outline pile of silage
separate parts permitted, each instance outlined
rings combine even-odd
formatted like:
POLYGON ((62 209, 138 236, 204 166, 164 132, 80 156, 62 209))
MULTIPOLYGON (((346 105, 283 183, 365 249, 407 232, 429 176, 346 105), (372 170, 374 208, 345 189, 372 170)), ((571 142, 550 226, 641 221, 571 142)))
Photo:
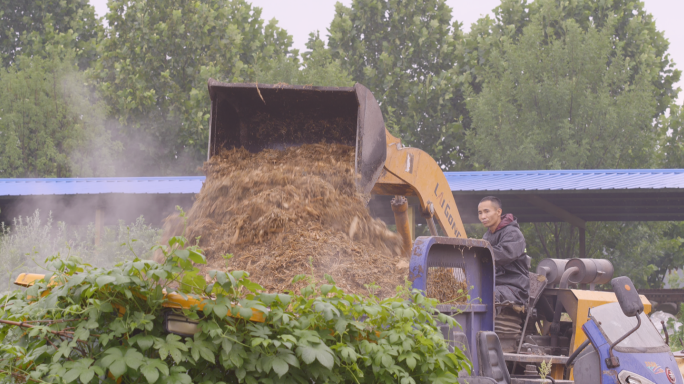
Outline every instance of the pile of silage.
POLYGON ((463 303, 468 301, 469 290, 465 279, 465 275, 462 270, 454 268, 432 267, 428 268, 427 283, 427 296, 433 298, 437 299, 443 304, 448 304, 463 303), (459 278, 456 277, 460 274, 459 278))
MULTIPOLYGON (((368 293, 366 285, 377 284, 376 295, 385 296, 393 294, 397 285, 402 285, 408 274, 408 259, 403 255, 400 236, 388 230, 383 222, 371 217, 365 203, 367 197, 358 193, 355 184, 353 147, 336 144, 311 144, 281 150, 265 150, 254 154, 242 149, 225 150, 204 164, 206 180, 192 207, 187 213, 186 238, 193 240, 200 236, 200 245, 208 257, 207 269, 244 270, 250 272, 250 278, 272 292, 300 289, 303 283, 294 286, 290 284, 295 275, 312 274, 320 281, 324 281, 324 274, 330 274, 340 288, 351 293, 368 293), (229 261, 223 259, 224 254, 234 254, 229 261)), ((184 225, 176 216, 166 221, 165 236, 179 235, 184 225)))

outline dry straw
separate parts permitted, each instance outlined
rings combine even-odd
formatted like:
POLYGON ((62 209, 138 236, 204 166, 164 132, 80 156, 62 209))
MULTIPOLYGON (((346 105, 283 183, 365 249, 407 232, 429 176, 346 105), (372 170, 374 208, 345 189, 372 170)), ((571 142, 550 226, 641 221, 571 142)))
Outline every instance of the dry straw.
MULTIPOLYGON (((377 285, 377 295, 384 296, 393 294, 397 286, 403 284, 408 272, 408 265, 401 251, 401 237, 388 229, 382 221, 372 218, 364 204, 365 198, 357 192, 353 167, 354 147, 335 144, 314 144, 280 150, 265 150, 254 154, 242 149, 226 150, 206 163, 204 169, 207 179, 193 206, 188 212, 188 225, 186 235, 190 240, 200 236, 200 245, 207 255, 209 269, 247 270, 253 279, 272 292, 301 288, 301 284, 293 288, 290 283, 297 274, 314 274, 320 281, 326 273, 333 277, 339 287, 353 293, 367 293, 367 285, 377 285), (233 258, 226 262, 221 255, 234 254, 233 258)), ((176 216, 166 221, 165 231, 166 237, 182 232, 182 224, 176 216)))

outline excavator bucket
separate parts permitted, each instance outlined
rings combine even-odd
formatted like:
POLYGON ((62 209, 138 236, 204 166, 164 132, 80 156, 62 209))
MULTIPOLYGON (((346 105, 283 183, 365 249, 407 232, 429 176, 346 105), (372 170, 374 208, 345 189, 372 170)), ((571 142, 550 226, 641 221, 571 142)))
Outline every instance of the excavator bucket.
POLYGON ((228 149, 242 147, 254 153, 266 149, 284 149, 291 146, 324 142, 349 145, 356 147, 355 169, 358 176, 358 188, 363 193, 369 193, 380 176, 387 155, 385 129, 382 113, 376 100, 370 91, 361 84, 345 88, 235 83, 222 83, 210 78, 208 85, 211 101, 211 114, 208 159, 217 154, 224 148, 228 149))

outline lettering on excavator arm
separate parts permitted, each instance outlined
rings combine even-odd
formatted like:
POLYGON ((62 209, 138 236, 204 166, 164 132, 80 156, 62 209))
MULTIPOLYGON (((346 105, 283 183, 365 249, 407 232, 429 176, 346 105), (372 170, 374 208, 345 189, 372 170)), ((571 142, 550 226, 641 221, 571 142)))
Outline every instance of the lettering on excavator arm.
POLYGON ((374 193, 383 194, 394 194, 415 195, 419 198, 422 212, 427 212, 431 203, 434 209, 434 217, 448 237, 466 238, 466 233, 459 212, 445 176, 441 168, 431 156, 422 150, 415 148, 404 147, 399 140, 386 131, 387 145, 387 155, 383 171, 373 190, 374 193))
POLYGON ((444 194, 442 191, 438 196, 437 192, 439 187, 439 183, 437 183, 434 190, 434 194, 437 199, 439 207, 443 209, 444 214, 447 218, 448 223, 456 235, 455 237, 464 237, 457 227, 456 225, 456 221, 449 211, 450 207, 449 203, 447 201, 444 196, 444 194))

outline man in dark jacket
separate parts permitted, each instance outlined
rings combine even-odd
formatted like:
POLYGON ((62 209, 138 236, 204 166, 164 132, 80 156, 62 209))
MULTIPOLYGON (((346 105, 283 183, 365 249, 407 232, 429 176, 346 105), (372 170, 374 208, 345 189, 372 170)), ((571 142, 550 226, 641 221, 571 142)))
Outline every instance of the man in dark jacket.
POLYGON ((496 292, 495 299, 501 303, 508 301, 520 304, 526 304, 529 296, 529 271, 526 252, 526 242, 515 217, 511 214, 502 215, 502 207, 501 202, 497 197, 489 196, 482 199, 478 206, 478 216, 483 225, 488 228, 482 239, 489 241, 491 246, 496 266, 495 286, 496 292))

